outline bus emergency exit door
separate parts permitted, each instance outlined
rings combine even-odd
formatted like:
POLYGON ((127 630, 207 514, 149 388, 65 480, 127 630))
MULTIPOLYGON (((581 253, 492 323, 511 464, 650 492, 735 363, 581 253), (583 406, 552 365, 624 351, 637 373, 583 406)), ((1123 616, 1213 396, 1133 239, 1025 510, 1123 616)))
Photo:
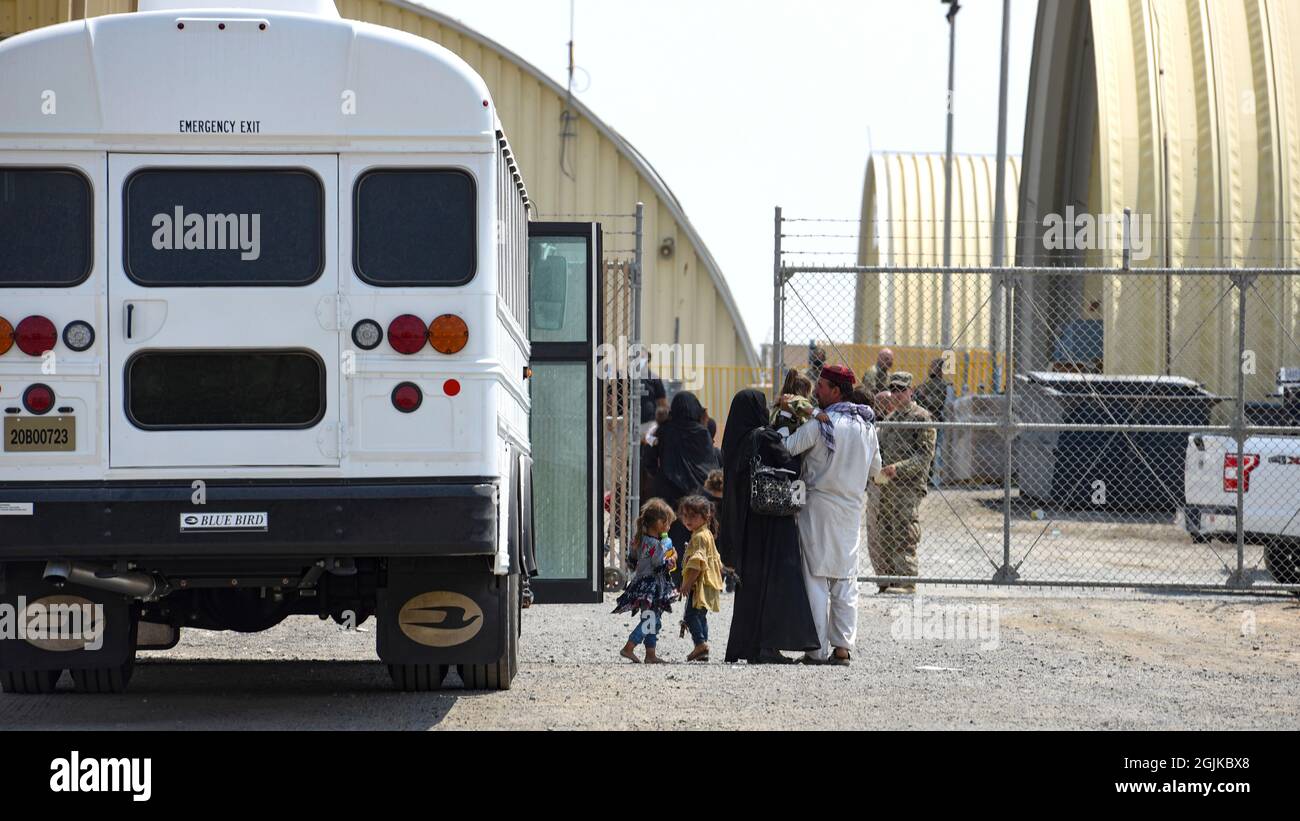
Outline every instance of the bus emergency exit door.
POLYGON ((539 575, 531 582, 536 602, 599 602, 603 598, 601 548, 603 460, 595 350, 601 336, 601 226, 597 223, 539 223, 529 225, 530 330, 531 348, 531 425, 534 540, 539 575))

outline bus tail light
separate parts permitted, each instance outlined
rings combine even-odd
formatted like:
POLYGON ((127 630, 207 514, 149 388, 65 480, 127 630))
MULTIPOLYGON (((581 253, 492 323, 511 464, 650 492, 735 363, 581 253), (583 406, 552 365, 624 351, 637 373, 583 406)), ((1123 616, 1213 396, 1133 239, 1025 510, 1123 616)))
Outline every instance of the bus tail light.
POLYGON ((22 402, 27 411, 35 415, 42 415, 48 412, 55 404, 55 395, 51 388, 40 383, 29 386, 23 393, 22 402))
POLYGON ((420 351, 428 341, 428 332, 427 328, 419 317, 409 314, 405 314, 393 319, 388 328, 388 337, 391 347, 398 352, 407 355, 414 354, 420 351))
POLYGON ((15 334, 16 341, 19 349, 30 356, 40 356, 55 347, 57 340, 57 331, 54 323, 44 316, 35 315, 27 317, 19 322, 15 334))
POLYGON ((428 330, 429 339, 434 349, 443 354, 452 354, 460 352, 466 346, 468 339, 468 328, 463 319, 453 314, 443 314, 434 319, 428 330))
POLYGON ((14 329, 7 319, 0 317, 0 355, 5 354, 12 347, 14 340, 14 329))
POLYGON ((383 331, 381 327, 376 321, 369 319, 362 319, 355 324, 352 330, 353 343, 363 350, 372 350, 380 344, 383 338, 383 331))
POLYGON ((410 382, 404 382, 395 387, 391 395, 392 404, 399 412, 410 413, 418 409, 422 403, 422 392, 418 386, 410 382))
POLYGON ((62 336, 65 345, 70 349, 76 352, 82 352, 89 349, 94 343, 95 335, 93 327, 85 321, 77 320, 66 325, 62 336))

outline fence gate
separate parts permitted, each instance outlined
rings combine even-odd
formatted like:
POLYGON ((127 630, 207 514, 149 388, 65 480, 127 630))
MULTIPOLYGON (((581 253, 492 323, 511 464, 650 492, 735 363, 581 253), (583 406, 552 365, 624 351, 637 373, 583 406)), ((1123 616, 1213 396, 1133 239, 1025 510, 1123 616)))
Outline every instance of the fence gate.
MULTIPOLYGON (((846 364, 861 378, 885 347, 893 352, 892 372, 911 371, 916 396, 933 411, 929 420, 892 415, 879 421, 878 434, 891 445, 884 462, 925 459, 922 431, 936 432, 935 456, 921 473, 901 467, 900 479, 872 487, 861 524, 873 549, 861 551, 863 581, 1300 591, 1300 278, 1281 255, 1277 267, 1142 267, 1131 258, 1127 217, 1116 217, 1115 232, 1124 238, 1107 247, 1056 254, 1042 236, 1021 236, 1021 267, 934 266, 926 253, 942 242, 943 224, 929 226, 929 246, 895 254, 888 265, 858 264, 877 237, 860 237, 856 220, 788 219, 777 209, 775 238, 773 380, 778 386, 790 368, 816 373, 824 363, 846 364), (915 578, 907 562, 918 527, 915 578)), ((1181 228, 1183 244, 1224 231, 1219 225, 1181 228)))

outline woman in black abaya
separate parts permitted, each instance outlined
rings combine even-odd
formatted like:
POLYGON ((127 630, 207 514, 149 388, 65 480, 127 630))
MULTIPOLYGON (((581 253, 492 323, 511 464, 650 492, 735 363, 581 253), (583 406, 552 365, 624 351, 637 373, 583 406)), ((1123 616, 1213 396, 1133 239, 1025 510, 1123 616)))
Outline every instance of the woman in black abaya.
POLYGON ((788 453, 778 432, 768 426, 768 410, 763 393, 752 389, 739 392, 732 400, 723 438, 724 486, 718 545, 724 564, 734 568, 739 578, 725 661, 745 660, 751 663, 791 663, 779 650, 805 651, 818 649, 819 644, 805 588, 795 517, 763 516, 749 510, 750 460, 756 451, 762 465, 799 471, 799 460, 788 453))
MULTIPOLYGON (((678 392, 671 402, 669 418, 658 427, 656 435, 654 496, 661 498, 676 511, 679 500, 689 495, 700 494, 709 472, 720 467, 715 451, 712 437, 704 423, 705 410, 694 394, 687 392, 678 392)), ((678 555, 678 569, 673 575, 674 581, 680 583, 681 567, 690 533, 678 518, 668 531, 678 555)))

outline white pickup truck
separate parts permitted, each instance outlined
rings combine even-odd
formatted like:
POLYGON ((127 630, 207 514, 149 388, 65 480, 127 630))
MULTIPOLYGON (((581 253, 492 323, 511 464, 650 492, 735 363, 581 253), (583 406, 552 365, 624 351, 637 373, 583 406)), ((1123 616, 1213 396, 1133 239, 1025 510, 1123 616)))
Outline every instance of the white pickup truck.
MULTIPOLYGON (((1246 543, 1264 545, 1264 565, 1277 583, 1300 584, 1300 436, 1258 436, 1246 439, 1240 474, 1243 485, 1243 526, 1246 543)), ((1235 543, 1238 470, 1238 454, 1235 440, 1227 436, 1194 434, 1189 436, 1186 455, 1184 525, 1195 541, 1217 540, 1235 543)))

